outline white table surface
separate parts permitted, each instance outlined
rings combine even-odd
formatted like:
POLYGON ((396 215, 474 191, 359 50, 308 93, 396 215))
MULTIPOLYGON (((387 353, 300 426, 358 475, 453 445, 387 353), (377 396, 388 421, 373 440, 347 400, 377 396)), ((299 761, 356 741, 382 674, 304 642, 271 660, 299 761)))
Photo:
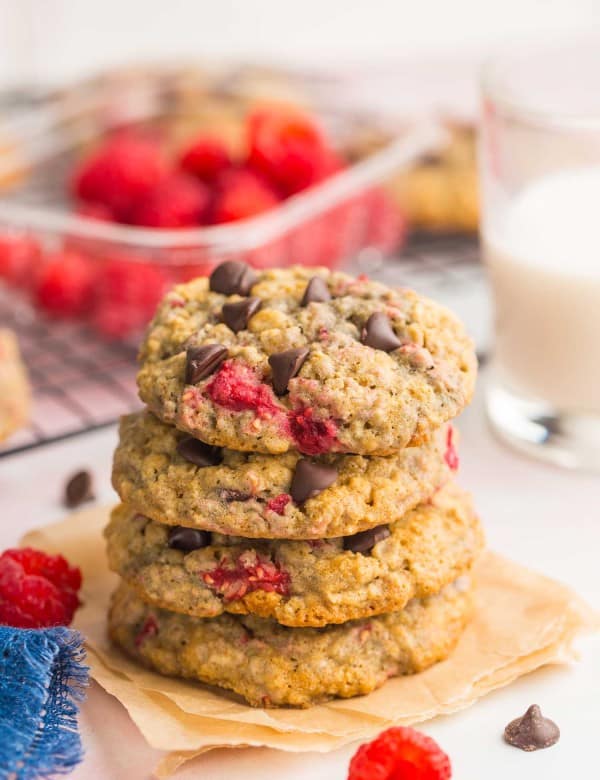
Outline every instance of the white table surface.
MULTIPOLYGON (((557 779, 598 776, 598 727, 600 723, 600 639, 596 637, 581 641, 581 661, 573 666, 542 669, 489 696, 463 712, 431 721, 421 727, 438 741, 451 756, 456 780, 557 779), (553 749, 527 754, 505 745, 500 737, 506 722, 523 713, 530 703, 536 703, 561 726, 562 739, 553 749)), ((600 608, 600 477, 568 472, 530 461, 499 445, 490 435, 484 420, 480 385, 479 396, 460 421, 462 467, 459 481, 474 494, 492 547, 522 563, 569 583, 596 608, 600 608)), ((65 513, 59 502, 65 478, 79 467, 89 467, 95 474, 98 500, 106 503, 114 499, 109 480, 111 454, 116 442, 116 429, 110 428, 0 460, 0 549, 13 545, 26 530, 58 519, 65 513)), ((93 683, 83 710, 81 723, 87 759, 71 776, 77 780, 135 780, 149 778, 160 754, 148 747, 120 704, 93 683)), ((205 778, 212 780, 264 780, 275 776, 287 780, 343 780, 356 744, 329 754, 292 754, 266 749, 217 750, 198 759, 177 774, 178 779, 205 778)))

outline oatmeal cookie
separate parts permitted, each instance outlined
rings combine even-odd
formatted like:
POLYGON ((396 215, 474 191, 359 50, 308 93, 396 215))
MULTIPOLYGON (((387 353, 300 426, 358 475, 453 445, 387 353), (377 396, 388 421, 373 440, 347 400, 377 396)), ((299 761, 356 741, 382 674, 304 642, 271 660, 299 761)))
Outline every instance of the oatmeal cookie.
POLYGON ((175 288, 162 300, 141 349, 138 383, 141 398, 157 416, 209 444, 239 450, 278 454, 293 450, 309 455, 340 451, 368 455, 388 455, 426 440, 437 427, 456 416, 471 399, 477 367, 473 345, 457 319, 449 311, 407 289, 391 289, 379 283, 320 268, 294 268, 256 272, 241 263, 227 262, 216 268, 209 279, 201 278, 175 288))
POLYGON ((473 598, 469 577, 463 577, 437 595, 421 600, 412 600, 404 610, 368 619, 322 628, 289 628, 259 617, 223 615, 210 619, 195 618, 157 609, 144 603, 131 588, 122 583, 114 595, 109 616, 109 632, 112 639, 131 656, 162 674, 192 679, 234 691, 252 705, 266 707, 284 706, 305 707, 337 697, 345 698, 366 694, 382 685, 389 677, 417 673, 446 658, 451 653, 471 615, 473 598))
POLYGON ((109 566, 138 593, 144 601, 161 608, 198 617, 214 617, 224 612, 258 615, 291 627, 322 626, 403 609, 409 600, 433 595, 470 569, 483 546, 483 534, 468 495, 453 485, 446 486, 428 503, 419 505, 401 519, 355 535, 326 540, 292 541, 260 541, 220 535, 180 526, 170 527, 150 520, 123 504, 115 509, 106 531, 109 566))
POLYGON ((240 452, 208 446, 161 422, 149 412, 122 417, 119 443, 114 457, 113 484, 122 501, 149 517, 162 523, 192 526, 211 531, 253 538, 317 538, 347 535, 394 520, 430 496, 447 481, 458 463, 455 447, 456 434, 450 427, 443 429, 427 445, 406 448, 396 455, 381 458, 336 454, 305 458, 293 451, 277 456, 240 452))

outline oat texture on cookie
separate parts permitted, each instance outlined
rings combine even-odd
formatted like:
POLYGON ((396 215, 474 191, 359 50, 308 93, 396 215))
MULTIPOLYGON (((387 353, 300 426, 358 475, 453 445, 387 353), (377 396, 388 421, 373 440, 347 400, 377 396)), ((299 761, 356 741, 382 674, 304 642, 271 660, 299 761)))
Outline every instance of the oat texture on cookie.
POLYGON ((209 275, 175 287, 160 304, 140 349, 138 385, 146 410, 122 418, 111 480, 120 498, 105 532, 110 567, 122 578, 109 610, 109 631, 113 641, 138 662, 159 672, 229 689, 253 706, 307 706, 333 698, 367 694, 393 675, 415 674, 450 655, 470 617, 475 586, 471 572, 484 544, 482 528, 468 494, 453 482, 459 466, 458 439, 452 420, 471 400, 477 370, 473 346, 459 321, 445 309, 407 289, 320 268, 254 269, 238 261, 227 261, 209 275))

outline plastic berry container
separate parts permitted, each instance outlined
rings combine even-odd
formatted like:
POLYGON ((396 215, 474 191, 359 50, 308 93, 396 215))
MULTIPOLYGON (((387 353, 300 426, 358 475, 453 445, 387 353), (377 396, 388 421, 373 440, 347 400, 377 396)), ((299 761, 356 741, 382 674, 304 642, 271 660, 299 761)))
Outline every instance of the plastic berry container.
POLYGON ((375 119, 346 106, 336 106, 320 81, 305 75, 217 66, 177 67, 112 71, 91 80, 39 96, 30 107, 0 116, 0 282, 13 288, 44 316, 82 320, 103 337, 114 339, 134 338, 149 320, 160 297, 172 284, 209 273, 217 264, 230 259, 242 260, 260 269, 295 264, 341 267, 365 253, 383 255, 397 250, 405 236, 402 216, 386 195, 386 182, 434 146, 441 134, 435 124, 425 120, 391 134, 387 146, 259 215, 224 224, 174 229, 140 227, 104 221, 91 214, 75 213, 68 185, 74 167, 101 138, 124 127, 160 134, 167 144, 175 144, 199 127, 231 135, 250 106, 268 102, 299 104, 313 115, 342 154, 354 135, 375 119))

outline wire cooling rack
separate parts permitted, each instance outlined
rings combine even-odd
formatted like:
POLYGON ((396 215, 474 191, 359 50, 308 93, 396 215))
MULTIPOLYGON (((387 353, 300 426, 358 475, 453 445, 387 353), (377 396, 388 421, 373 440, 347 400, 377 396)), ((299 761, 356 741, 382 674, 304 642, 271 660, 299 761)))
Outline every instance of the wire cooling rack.
MULTIPOLYGON (((17 332, 22 354, 28 370, 33 392, 32 416, 29 426, 16 433, 0 447, 0 457, 112 424, 122 415, 139 408, 135 382, 135 345, 104 342, 84 327, 76 324, 42 319, 26 304, 0 285, 0 324, 17 332)), ((474 239, 457 236, 423 236, 414 236, 399 257, 382 261, 378 255, 365 254, 357 259, 350 270, 366 273, 387 283, 412 287, 454 308, 476 335, 481 318, 477 312, 486 310, 485 293, 477 243, 474 239)))

